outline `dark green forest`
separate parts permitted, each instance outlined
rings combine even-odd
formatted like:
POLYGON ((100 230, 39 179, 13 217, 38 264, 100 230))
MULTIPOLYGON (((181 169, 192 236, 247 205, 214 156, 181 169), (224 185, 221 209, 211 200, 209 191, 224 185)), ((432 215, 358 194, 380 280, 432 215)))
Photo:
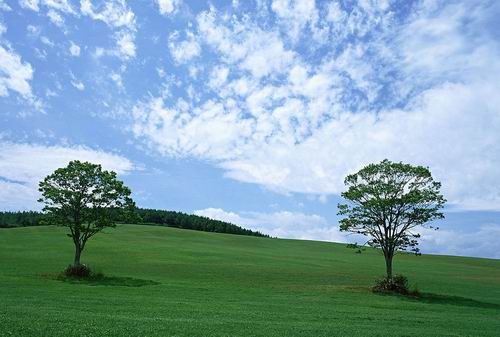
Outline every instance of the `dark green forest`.
MULTIPOLYGON (((171 227, 201 231, 223 233, 263 237, 269 237, 259 232, 246 229, 231 223, 215 220, 200 216, 173 211, 150 209, 136 208, 133 221, 126 221, 117 214, 115 218, 117 223, 132 222, 145 225, 153 225, 171 227)), ((0 228, 23 227, 50 224, 47 217, 41 212, 33 211, 25 211, 21 212, 0 212, 0 228)))
POLYGON ((179 228, 203 231, 253 236, 266 237, 269 236, 256 231, 248 230, 234 224, 205 217, 173 211, 137 208, 136 213, 140 224, 158 225, 179 228))
POLYGON ((0 212, 0 228, 20 227, 35 226, 41 225, 41 222, 44 218, 44 214, 40 212, 32 211, 23 211, 21 212, 0 212))

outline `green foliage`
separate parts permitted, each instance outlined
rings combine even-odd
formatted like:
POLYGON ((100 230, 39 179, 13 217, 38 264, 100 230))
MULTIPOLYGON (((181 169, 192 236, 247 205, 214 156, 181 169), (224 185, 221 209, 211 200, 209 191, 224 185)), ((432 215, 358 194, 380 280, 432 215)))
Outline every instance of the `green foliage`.
POLYGON ((75 244, 75 254, 74 265, 78 266, 80 262, 80 256, 89 238, 106 228, 115 226, 116 211, 125 214, 131 212, 135 209, 134 201, 130 198, 131 190, 116 178, 116 172, 103 170, 101 166, 87 162, 71 161, 67 167, 58 169, 40 182, 39 187, 42 196, 38 201, 44 204, 43 210, 48 215, 47 223, 60 225, 70 228, 70 236, 75 244))
POLYGON ((91 269, 87 266, 83 264, 81 264, 76 266, 72 265, 69 265, 64 271, 61 276, 62 277, 77 278, 87 278, 91 277, 92 273, 91 269))
POLYGON ((392 256, 399 250, 409 250, 419 254, 418 239, 420 235, 416 230, 421 227, 435 228, 427 224, 433 220, 445 218, 440 211, 446 201, 440 192, 441 184, 433 179, 428 168, 384 160, 377 164, 371 164, 365 167, 358 172, 347 176, 344 182, 348 189, 341 195, 349 202, 338 206, 339 210, 338 215, 345 217, 340 220, 340 230, 363 235, 368 237, 367 244, 373 247, 381 248, 386 260, 388 280, 392 278, 392 256))
POLYGON ((33 226, 37 226, 42 224, 42 220, 46 217, 43 213, 34 211, 23 211, 21 212, 0 212, 0 228, 20 227, 33 226))
MULTIPOLYGON (((243 228, 234 224, 205 217, 173 211, 136 208, 133 213, 129 212, 125 213, 115 209, 109 209, 110 215, 115 223, 133 223, 149 225, 156 225, 186 229, 201 231, 253 236, 264 237, 270 237, 257 231, 254 231, 243 228)), ((29 212, 0 212, 0 227, 10 227, 33 226, 44 224, 51 224, 50 219, 40 212, 31 211, 29 212)))
POLYGON ((361 246, 356 243, 350 243, 345 246, 348 248, 353 249, 357 252, 355 253, 360 253, 365 250, 365 247, 363 246, 361 246))
POLYGON ((412 293, 409 289, 409 285, 407 277, 400 275, 395 275, 392 279, 384 278, 377 280, 375 286, 371 288, 373 292, 392 292, 401 294, 406 295, 416 295, 416 293, 412 293))
POLYGON ((398 270, 419 286, 422 295, 418 297, 375 294, 370 290, 373 280, 383 273, 379 252, 370 248, 361 254, 355 254, 343 244, 310 241, 275 239, 194 231, 158 226, 119 225, 89 240, 85 260, 93 269, 105 271, 105 278, 94 280, 67 279, 63 281, 53 279, 71 256, 70 240, 59 240, 66 228, 43 226, 0 230, 0 316, 0 335, 68 337, 89 336, 180 336, 220 337, 225 336, 295 337, 304 336, 326 337, 337 336, 389 337, 404 336, 413 337, 472 336, 477 337, 498 336, 500 311, 500 260, 445 256, 422 255, 417 259, 408 254, 401 254, 396 261, 398 270))
POLYGON ((211 232, 264 237, 268 237, 268 236, 257 231, 252 231, 230 223, 195 215, 178 212, 152 209, 137 209, 136 213, 140 222, 146 224, 153 224, 179 228, 211 232))

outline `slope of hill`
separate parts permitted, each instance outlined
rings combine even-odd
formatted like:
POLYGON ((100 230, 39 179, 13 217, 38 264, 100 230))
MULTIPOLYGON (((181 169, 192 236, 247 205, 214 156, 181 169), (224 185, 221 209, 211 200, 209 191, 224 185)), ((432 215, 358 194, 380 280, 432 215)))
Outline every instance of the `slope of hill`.
POLYGON ((500 260, 458 257, 398 255, 395 260, 395 270, 404 274, 426 295, 420 299, 374 294, 368 290, 374 279, 384 274, 383 259, 376 250, 357 254, 343 245, 323 242, 274 239, 190 231, 154 226, 121 225, 98 235, 90 241, 83 255, 83 261, 104 272, 108 278, 94 282, 68 282, 56 280, 54 276, 72 260, 72 244, 62 228, 43 226, 0 230, 0 336, 363 336, 497 336, 500 329, 500 260))

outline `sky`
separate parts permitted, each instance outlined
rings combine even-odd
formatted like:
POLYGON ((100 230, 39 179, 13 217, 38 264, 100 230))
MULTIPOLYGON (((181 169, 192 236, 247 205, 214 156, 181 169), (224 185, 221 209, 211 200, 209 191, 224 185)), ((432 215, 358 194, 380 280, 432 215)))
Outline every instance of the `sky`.
POLYGON ((141 207, 177 210, 228 221, 278 237, 346 242, 355 240, 338 230, 337 204, 344 189, 343 178, 370 163, 386 159, 429 167, 448 201, 439 231, 422 231, 421 252, 500 258, 500 96, 500 1, 400 1, 384 0, 334 1, 292 0, 222 1, 150 0, 132 1, 0 0, 0 210, 38 210, 37 184, 45 175, 75 159, 90 161, 117 172, 133 192, 134 200, 141 207))

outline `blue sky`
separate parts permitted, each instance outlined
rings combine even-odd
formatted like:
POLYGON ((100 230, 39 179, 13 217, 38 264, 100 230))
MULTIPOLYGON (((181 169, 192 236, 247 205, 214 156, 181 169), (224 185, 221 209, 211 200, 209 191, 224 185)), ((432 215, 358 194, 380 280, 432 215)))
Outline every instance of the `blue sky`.
POLYGON ((132 188, 138 206, 186 211, 234 222, 279 237, 340 241, 352 240, 338 231, 336 208, 346 175, 371 162, 387 159, 427 166, 443 184, 443 192, 449 201, 440 232, 423 231, 422 252, 500 258, 497 241, 500 236, 500 69, 500 3, 496 1, 218 1, 156 0, 130 1, 0 0, 0 210, 38 209, 36 183, 49 172, 73 159, 95 161, 116 172, 132 188))

